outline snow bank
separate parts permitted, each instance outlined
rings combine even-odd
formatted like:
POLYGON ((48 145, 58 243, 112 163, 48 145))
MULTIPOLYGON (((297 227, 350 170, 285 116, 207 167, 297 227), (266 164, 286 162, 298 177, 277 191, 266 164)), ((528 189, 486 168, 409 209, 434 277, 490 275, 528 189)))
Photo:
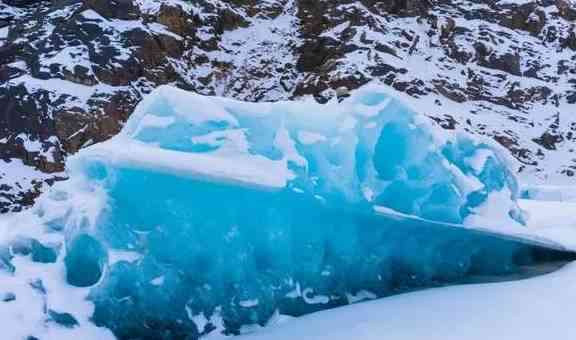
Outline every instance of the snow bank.
POLYGON ((523 185, 521 189, 521 197, 524 199, 546 201, 576 201, 576 187, 569 185, 523 185))
POLYGON ((572 317, 576 311, 576 291, 569 288, 576 285, 576 265, 572 264, 557 272, 533 279, 494 284, 472 285, 433 289, 340 308, 286 321, 274 327, 259 330, 253 334, 240 337, 239 340, 291 340, 295 339, 318 340, 348 340, 352 339, 373 340, 391 339, 398 340, 486 340, 507 340, 514 339, 531 340, 571 338, 574 330, 572 317))

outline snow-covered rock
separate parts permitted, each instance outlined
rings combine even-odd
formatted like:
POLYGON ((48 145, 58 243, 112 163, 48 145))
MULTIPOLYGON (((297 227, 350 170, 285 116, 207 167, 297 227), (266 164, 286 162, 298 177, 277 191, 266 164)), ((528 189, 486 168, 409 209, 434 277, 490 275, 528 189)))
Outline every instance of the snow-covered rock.
POLYGON ((360 0, 336 1, 272 0, 253 2, 161 0, 74 1, 3 1, 0 5, 0 153, 5 161, 19 159, 38 173, 34 179, 2 176, 0 210, 14 210, 28 204, 42 189, 33 183, 60 178, 66 156, 85 146, 108 139, 119 131, 142 97, 160 84, 169 84, 204 94, 213 94, 251 101, 272 101, 314 96, 321 101, 327 100, 340 88, 354 89, 371 80, 379 80, 405 96, 407 102, 445 128, 489 136, 510 150, 517 160, 516 169, 523 178, 535 182, 546 180, 571 181, 575 171, 572 157, 576 125, 572 116, 576 93, 574 84, 576 37, 573 26, 573 4, 568 1, 419 0, 377 2, 360 0))

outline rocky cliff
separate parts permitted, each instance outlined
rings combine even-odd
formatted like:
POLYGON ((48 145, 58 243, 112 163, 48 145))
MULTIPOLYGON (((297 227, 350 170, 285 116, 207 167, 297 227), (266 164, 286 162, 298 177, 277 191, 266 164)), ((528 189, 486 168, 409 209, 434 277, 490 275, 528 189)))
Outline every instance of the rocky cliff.
POLYGON ((340 87, 354 89, 374 79, 389 85, 392 91, 446 129, 455 129, 488 136, 507 148, 516 160, 517 171, 526 181, 571 181, 576 172, 576 4, 571 0, 143 0, 3 0, 0 6, 0 212, 15 211, 29 204, 46 185, 65 177, 63 172, 66 156, 85 146, 105 140, 119 131, 137 103, 157 85, 170 84, 204 94, 215 94, 251 101, 272 101, 313 96, 319 101, 329 101, 340 87))

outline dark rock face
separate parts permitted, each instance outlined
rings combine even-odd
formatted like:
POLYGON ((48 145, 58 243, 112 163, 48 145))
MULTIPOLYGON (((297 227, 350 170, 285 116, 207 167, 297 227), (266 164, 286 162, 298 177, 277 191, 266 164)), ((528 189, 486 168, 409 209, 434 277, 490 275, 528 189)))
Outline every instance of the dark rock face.
POLYGON ((395 15, 412 16, 422 16, 428 14, 429 9, 431 8, 434 0, 402 0, 380 1, 374 1, 367 0, 363 1, 366 5, 371 6, 374 8, 379 8, 387 13, 395 15))
POLYGON ((572 21, 576 20, 576 5, 575 3, 570 1, 571 0, 556 0, 555 3, 559 11, 559 15, 567 20, 572 21))
POLYGON ((10 5, 16 7, 23 7, 33 5, 41 2, 43 0, 2 0, 5 4, 10 5))
POLYGON ((142 97, 158 85, 167 84, 209 95, 222 95, 250 101, 270 101, 311 96, 324 103, 334 97, 338 88, 345 87, 351 90, 375 79, 389 85, 393 91, 404 94, 428 116, 446 128, 488 136, 508 148, 518 161, 522 175, 540 178, 567 176, 574 162, 572 154, 575 132, 568 128, 576 120, 570 111, 576 100, 576 8, 571 0, 524 1, 462 0, 348 0, 202 1, 174 0, 69 0, 61 1, 3 0, 0 4, 0 170, 0 212, 14 211, 30 204, 47 185, 62 178, 66 156, 86 146, 105 140, 118 132, 142 97), (566 154, 564 164, 549 163, 552 153, 566 154))
POLYGON ((103 17, 113 19, 130 20, 134 20, 139 18, 140 14, 139 7, 135 4, 133 0, 84 0, 84 3, 87 8, 93 10, 103 17))

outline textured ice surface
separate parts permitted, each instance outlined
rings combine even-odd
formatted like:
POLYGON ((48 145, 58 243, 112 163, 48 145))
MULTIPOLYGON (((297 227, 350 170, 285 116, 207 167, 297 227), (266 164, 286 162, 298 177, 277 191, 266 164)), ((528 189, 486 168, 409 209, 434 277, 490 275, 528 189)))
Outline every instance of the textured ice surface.
MULTIPOLYGON (((522 229, 522 216, 516 202, 517 185, 496 150, 488 144, 460 136, 449 136, 384 93, 381 88, 370 85, 342 103, 283 102, 272 104, 253 104, 200 96, 167 87, 158 89, 142 103, 118 136, 107 142, 89 147, 69 160, 69 181, 59 184, 39 201, 33 212, 50 235, 65 235, 56 245, 28 243, 21 247, 42 263, 66 270, 63 279, 78 292, 88 292, 95 309, 88 314, 66 314, 66 307, 49 314, 52 286, 45 287, 47 316, 78 330, 88 316, 96 325, 109 328, 120 339, 193 339, 211 332, 238 333, 247 325, 265 325, 279 315, 300 315, 345 304, 416 289, 522 272, 526 266, 559 255, 536 245, 536 241, 523 241, 498 234, 506 228, 522 229), (494 230, 490 233, 470 227, 477 224, 494 230)), ((1 257, 6 272, 15 272, 13 251, 1 257)))
MULTIPOLYGON (((402 213, 439 221, 472 224, 478 220, 478 215, 504 223, 522 222, 515 200, 518 190, 514 178, 507 169, 501 156, 488 144, 457 135, 451 135, 431 124, 428 118, 413 113, 376 86, 368 86, 343 103, 318 104, 311 102, 283 102, 271 104, 254 104, 196 95, 168 87, 159 88, 141 104, 120 135, 109 142, 90 148, 79 155, 74 162, 85 168, 93 163, 96 171, 105 171, 106 167, 125 169, 147 169, 205 181, 224 182, 270 190, 298 192, 331 205, 359 206, 382 205, 402 213)), ((109 179, 105 185, 114 187, 109 179)), ((93 176, 105 175, 94 172, 93 176)))

